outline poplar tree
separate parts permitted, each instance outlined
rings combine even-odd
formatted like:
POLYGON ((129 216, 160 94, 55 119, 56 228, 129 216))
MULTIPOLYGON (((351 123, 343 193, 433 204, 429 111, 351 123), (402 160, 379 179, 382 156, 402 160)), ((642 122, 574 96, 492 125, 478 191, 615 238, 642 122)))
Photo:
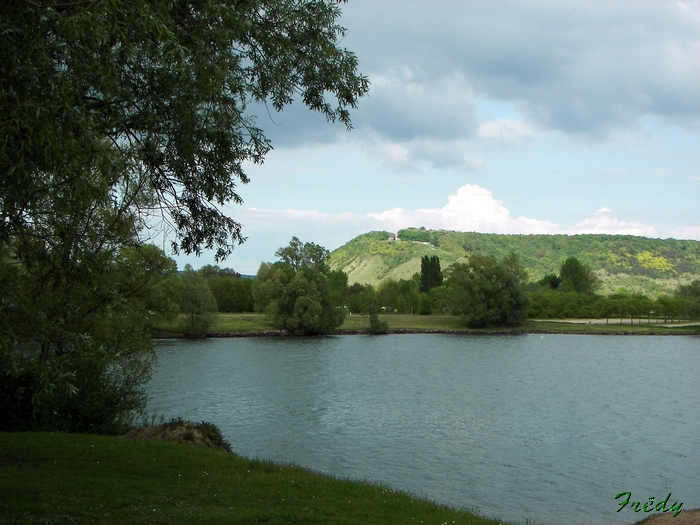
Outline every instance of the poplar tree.
POLYGON ((443 278, 440 266, 440 262, 438 256, 423 256, 421 259, 421 268, 419 288, 422 293, 427 293, 432 289, 442 284, 443 278))

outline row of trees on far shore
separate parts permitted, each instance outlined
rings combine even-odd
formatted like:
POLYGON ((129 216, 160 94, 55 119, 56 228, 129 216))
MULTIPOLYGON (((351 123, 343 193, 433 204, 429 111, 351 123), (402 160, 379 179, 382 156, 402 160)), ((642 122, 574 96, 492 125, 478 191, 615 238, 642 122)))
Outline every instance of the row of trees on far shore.
POLYGON ((326 264, 328 251, 312 243, 302 244, 295 236, 288 247, 278 250, 276 263, 263 263, 251 288, 256 308, 270 315, 277 326, 299 334, 326 333, 341 324, 346 312, 369 315, 371 332, 381 332, 387 329, 378 318, 378 312, 430 314, 434 311, 460 316, 466 326, 483 326, 488 323, 503 324, 516 323, 526 317, 529 300, 525 294, 523 280, 526 275, 514 253, 502 260, 480 255, 473 255, 467 263, 454 265, 443 275, 438 257, 423 257, 420 271, 410 280, 386 281, 377 288, 356 283, 348 287, 347 277, 341 270, 330 271, 326 264))
POLYGON ((480 254, 472 255, 467 262, 454 264, 443 272, 438 257, 424 256, 421 261, 421 272, 406 280, 386 279, 376 287, 366 284, 354 283, 348 286, 347 276, 340 270, 331 271, 327 265, 328 250, 313 243, 303 243, 295 236, 288 246, 277 250, 278 262, 262 263, 255 279, 245 278, 233 270, 206 265, 196 272, 189 266, 182 275, 172 274, 157 286, 153 308, 164 314, 182 313, 187 333, 193 336, 204 334, 212 325, 214 312, 264 312, 270 316, 277 327, 299 334, 327 333, 340 324, 345 313, 369 315, 372 331, 382 332, 384 328, 376 316, 380 313, 388 314, 459 315, 465 326, 479 327, 488 324, 514 324, 526 318, 586 318, 666 320, 699 318, 700 314, 700 280, 680 287, 673 296, 663 295, 654 300, 640 294, 619 293, 608 297, 596 294, 601 282, 591 268, 570 257, 562 263, 559 273, 546 275, 538 281, 528 283, 528 274, 521 265, 517 254, 511 253, 501 260, 480 254), (167 299, 169 294, 179 294, 180 299, 167 299))

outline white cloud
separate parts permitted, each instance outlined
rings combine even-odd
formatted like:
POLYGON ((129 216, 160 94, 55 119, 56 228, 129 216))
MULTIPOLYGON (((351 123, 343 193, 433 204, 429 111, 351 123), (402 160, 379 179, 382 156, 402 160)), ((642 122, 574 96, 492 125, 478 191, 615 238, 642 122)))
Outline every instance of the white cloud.
POLYGON ((653 227, 637 223, 622 221, 610 214, 613 211, 605 206, 596 211, 594 215, 576 223, 573 233, 615 234, 634 235, 650 237, 658 237, 657 230, 653 227))
POLYGON ((430 107, 420 98, 438 93, 448 101, 457 100, 444 85, 450 79, 457 79, 476 95, 517 103, 527 116, 540 127, 558 129, 577 135, 601 136, 617 129, 637 128, 641 117, 651 114, 687 127, 696 124, 699 117, 700 27, 698 2, 619 1, 615 2, 593 2, 577 1, 427 2, 416 0, 405 0, 400 2, 352 2, 343 7, 343 24, 350 29, 347 43, 360 57, 360 65, 381 90, 388 84, 384 77, 417 85, 417 72, 421 72, 420 90, 396 89, 396 101, 406 114, 400 120, 412 121, 430 107))
POLYGON ((477 185, 466 185, 459 188, 456 194, 448 196, 448 203, 441 208, 409 210, 398 208, 368 215, 384 224, 384 229, 395 231, 403 228, 423 226, 430 229, 441 229, 490 233, 517 234, 576 234, 591 233, 637 235, 651 237, 659 237, 654 227, 638 223, 623 221, 612 215, 612 209, 605 207, 601 208, 592 215, 578 222, 572 227, 563 226, 549 221, 521 216, 514 219, 501 200, 494 198, 492 192, 477 185))
POLYGON ((434 168, 450 168, 457 171, 476 171, 485 168, 485 161, 477 155, 471 153, 471 149, 465 141, 437 141, 430 139, 417 139, 406 142, 391 142, 377 137, 374 141, 367 141, 361 144, 371 157, 377 158, 382 166, 389 169, 411 171, 434 168))
MULTIPOLYGON (((385 230, 393 232, 410 227, 508 234, 580 234, 584 233, 623 234, 658 237, 655 228, 643 224, 623 221, 612 215, 612 209, 605 207, 598 209, 593 215, 578 222, 573 226, 565 226, 549 221, 521 216, 514 219, 503 201, 496 199, 488 189, 475 185, 468 184, 459 188, 457 192, 447 197, 447 202, 443 207, 408 210, 399 207, 385 211, 365 214, 351 213, 323 213, 318 211, 293 209, 277 210, 249 208, 237 210, 237 218, 245 227, 244 232, 249 238, 247 242, 235 249, 233 254, 224 264, 242 273, 255 273, 261 261, 272 261, 277 249, 288 244, 293 235, 306 242, 314 242, 332 250, 342 245, 358 235, 374 230, 385 230)), ((677 238, 700 239, 700 227, 686 227, 673 230, 672 235, 677 238)), ((181 268, 186 261, 196 267, 206 264, 213 264, 213 257, 198 259, 183 256, 176 258, 181 268)))
POLYGON ((681 227, 671 230, 670 234, 673 238, 680 239, 700 240, 700 226, 690 226, 686 227, 681 227))
POLYGON ((474 91, 462 75, 442 75, 438 78, 422 75, 419 69, 403 67, 390 69, 382 73, 371 76, 372 85, 369 95, 360 102, 360 110, 353 114, 353 123, 359 131, 373 131, 383 138, 403 142, 427 137, 445 140, 473 136, 477 126, 474 104, 469 100, 474 91))
POLYGON ((406 209, 398 207, 393 209, 365 214, 347 213, 323 213, 316 211, 291 209, 283 210, 264 210, 246 209, 241 217, 247 231, 258 234, 266 230, 268 238, 273 232, 278 248, 294 235, 323 245, 333 250, 355 236, 371 230, 385 230, 395 232, 403 228, 424 226, 429 229, 438 229, 509 234, 578 234, 587 233, 620 234, 659 237, 654 227, 638 223, 623 221, 614 216, 610 208, 604 207, 597 210, 593 215, 578 222, 573 226, 565 226, 545 220, 521 216, 513 218, 503 201, 496 199, 491 191, 480 186, 467 184, 459 188, 457 192, 447 197, 447 203, 441 208, 406 209))
POLYGON ((504 140, 513 140, 517 138, 531 136, 535 134, 535 128, 530 124, 522 120, 512 119, 500 119, 496 120, 482 122, 479 126, 477 134, 483 138, 490 138, 504 140))
POLYGON ((522 217, 511 219, 509 210, 504 206, 502 201, 495 199, 490 191, 477 185, 465 185, 458 189, 456 194, 448 196, 448 203, 441 208, 409 210, 398 208, 368 215, 384 224, 386 229, 395 231, 402 228, 424 226, 431 229, 444 229, 462 231, 474 231, 496 233, 555 233, 559 227, 555 223, 522 217))

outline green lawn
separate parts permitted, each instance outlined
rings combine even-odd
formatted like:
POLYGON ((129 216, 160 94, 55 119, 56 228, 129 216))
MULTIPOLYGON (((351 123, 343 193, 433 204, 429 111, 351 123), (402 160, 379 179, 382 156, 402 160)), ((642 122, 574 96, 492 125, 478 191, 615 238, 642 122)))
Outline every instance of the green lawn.
POLYGON ((644 321, 639 325, 635 319, 635 324, 630 325, 628 320, 626 320, 628 324, 619 324, 619 319, 615 320, 611 319, 609 323, 601 324, 584 324, 565 322, 558 322, 546 320, 527 320, 521 324, 521 329, 528 331, 576 332, 579 333, 628 333, 665 335, 670 334, 682 334, 691 335, 700 333, 700 324, 696 324, 691 326, 677 326, 671 323, 658 325, 648 324, 644 321))
MULTIPOLYGON (((414 315, 379 315, 380 319, 388 322, 390 330, 410 329, 417 330, 462 330, 465 328, 459 324, 459 318, 454 316, 442 315, 432 315, 428 316, 414 315)), ((369 320, 368 316, 354 315, 347 315, 344 323, 339 329, 340 331, 347 330, 366 330, 369 325, 369 320)))
MULTIPOLYGON (((675 326, 671 324, 657 326, 644 322, 630 325, 629 320, 625 320, 626 324, 619 324, 619 319, 611 319, 608 324, 580 324, 542 320, 527 320, 514 327, 488 326, 485 331, 540 331, 594 333, 610 333, 614 332, 663 334, 670 333, 682 333, 687 334, 700 333, 700 324, 692 326, 675 326)), ((390 330, 466 330, 460 323, 458 317, 445 315, 381 315, 380 319, 387 321, 390 330)), ((271 321, 262 314, 249 313, 235 314, 217 313, 217 320, 210 332, 230 332, 241 333, 276 330, 271 321)), ((338 331, 367 330, 369 323, 368 316, 348 315, 338 331)), ((176 335, 184 333, 180 320, 175 322, 158 326, 155 331, 158 335, 176 335)))
POLYGON ((496 525, 501 522, 480 518, 468 512, 452 509, 377 485, 336 479, 296 467, 250 460, 222 452, 169 442, 131 441, 113 437, 51 433, 0 433, 0 523, 43 524, 334 524, 395 524, 400 523, 496 525))

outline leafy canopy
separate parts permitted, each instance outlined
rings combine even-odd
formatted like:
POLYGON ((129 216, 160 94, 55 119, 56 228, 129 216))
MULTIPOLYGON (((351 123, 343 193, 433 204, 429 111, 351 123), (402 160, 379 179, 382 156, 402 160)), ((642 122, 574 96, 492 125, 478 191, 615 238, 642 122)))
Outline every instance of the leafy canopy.
POLYGON ((329 251, 323 247, 312 243, 302 243, 295 235, 287 247, 280 248, 274 253, 280 260, 280 261, 290 265, 296 273, 303 268, 315 268, 325 275, 329 270, 326 261, 329 256, 329 251))
POLYGON ((518 278, 502 262, 498 262, 494 257, 477 254, 470 257, 467 264, 457 263, 448 268, 448 296, 452 306, 453 314, 461 316, 464 323, 473 327, 484 327, 488 322, 503 325, 517 323, 526 317, 529 301, 518 278))
POLYGON ((280 260, 274 264, 262 263, 258 271, 252 290, 258 308, 270 316, 277 327, 299 335, 312 335, 328 333, 342 324, 345 316, 344 304, 336 302, 344 296, 337 287, 347 285, 347 279, 340 276, 335 272, 330 272, 330 280, 326 259, 329 253, 326 249, 313 243, 303 243, 293 236, 289 246, 279 249, 276 253, 280 260))
POLYGON ((0 241, 20 235, 48 213, 61 214, 75 193, 91 193, 93 176, 108 187, 110 196, 132 212, 142 226, 158 216, 175 230, 177 239, 172 248, 194 254, 215 247, 217 260, 225 257, 243 238, 240 224, 223 213, 221 207, 228 202, 241 202, 236 185, 249 182, 242 165, 249 160, 260 164, 271 147, 252 115, 255 103, 270 103, 276 111, 298 99, 308 107, 350 127, 349 111, 368 90, 368 80, 357 73, 356 55, 338 46, 346 31, 335 22, 341 13, 336 1, 325 0, 193 1, 156 1, 116 0, 66 3, 42 8, 40 2, 5 2, 0 17, 0 171, 2 194, 0 241))
POLYGON ((432 289, 442 284, 443 279, 443 275, 441 271, 439 257, 435 256, 430 257, 426 255, 421 258, 421 267, 419 288, 421 292, 427 293, 432 289))
POLYGON ((560 282, 558 289, 565 292, 574 292, 586 294, 592 294, 601 284, 599 279, 590 267, 581 264, 577 258, 573 257, 569 257, 561 265, 559 278, 560 282))

